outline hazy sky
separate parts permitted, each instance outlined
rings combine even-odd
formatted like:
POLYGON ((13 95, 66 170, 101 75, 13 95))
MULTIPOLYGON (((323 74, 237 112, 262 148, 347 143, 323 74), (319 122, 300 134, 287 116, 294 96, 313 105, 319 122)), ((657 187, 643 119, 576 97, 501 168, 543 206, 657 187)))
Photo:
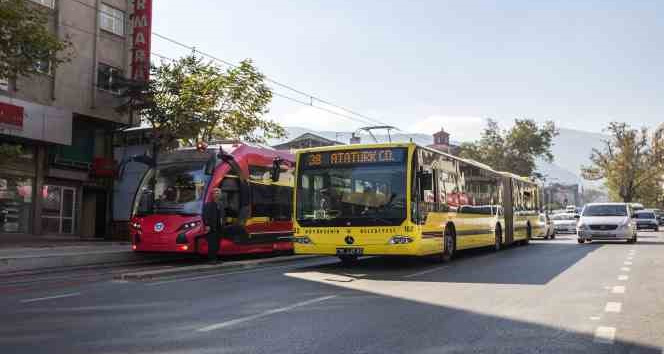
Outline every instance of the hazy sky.
MULTIPOLYGON (((555 120, 562 127, 599 132, 611 120, 627 121, 635 125, 651 126, 664 120, 664 0, 582 1, 507 1, 389 1, 241 0, 155 0, 153 31, 173 38, 232 62, 251 57, 266 75, 276 80, 411 132, 430 132, 444 126, 458 141, 477 137, 484 118, 491 117, 507 123, 518 117, 555 120)), ((330 130, 349 131, 361 125, 275 96, 270 115, 283 124, 330 130)), ((153 51, 175 58, 188 52, 153 37, 153 51)), ((304 100, 308 99, 278 86, 274 91, 304 100)))

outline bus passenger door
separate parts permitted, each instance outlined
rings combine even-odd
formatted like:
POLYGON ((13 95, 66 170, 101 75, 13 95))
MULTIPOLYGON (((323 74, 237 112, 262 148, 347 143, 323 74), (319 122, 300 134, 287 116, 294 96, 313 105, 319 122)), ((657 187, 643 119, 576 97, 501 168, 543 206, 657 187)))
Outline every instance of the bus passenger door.
POLYGON ((503 239, 505 244, 511 244, 514 240, 514 219, 513 196, 513 189, 512 182, 510 178, 502 178, 503 190, 503 207, 505 224, 504 227, 503 239))

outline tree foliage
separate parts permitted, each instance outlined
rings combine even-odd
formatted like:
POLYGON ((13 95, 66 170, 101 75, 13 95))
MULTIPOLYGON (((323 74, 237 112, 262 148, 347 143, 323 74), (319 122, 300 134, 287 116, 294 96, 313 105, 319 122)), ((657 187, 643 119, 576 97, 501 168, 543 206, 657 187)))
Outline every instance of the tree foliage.
POLYGON ((502 130, 496 121, 488 119, 479 141, 461 144, 460 157, 469 158, 486 164, 497 170, 511 172, 523 176, 529 176, 542 177, 536 170, 536 159, 541 158, 549 162, 553 160, 551 149, 553 138, 559 133, 553 122, 545 122, 541 127, 534 120, 526 119, 516 119, 513 127, 508 130, 502 130))
POLYGON ((264 76, 255 68, 250 60, 244 60, 237 66, 224 70, 192 54, 175 61, 152 67, 150 80, 145 84, 129 83, 125 95, 127 100, 120 110, 132 110, 153 128, 160 148, 172 148, 180 144, 191 145, 200 140, 207 141, 214 139, 232 139, 256 142, 263 142, 269 138, 284 137, 285 130, 275 122, 264 118, 273 94, 264 82, 264 76))
POLYGON ((611 122, 606 130, 610 134, 610 138, 604 141, 603 149, 593 149, 590 159, 592 164, 581 169, 583 177, 590 180, 598 180, 605 179, 611 199, 627 202, 641 201, 646 204, 650 204, 661 196, 661 184, 664 177, 664 137, 657 134, 650 134, 647 128, 636 129, 631 127, 626 123, 611 122))
POLYGON ((39 72, 37 62, 49 61, 52 68, 70 60, 71 54, 67 49, 71 48, 71 42, 67 39, 61 40, 47 29, 48 19, 47 10, 27 0, 0 0, 0 78, 6 78, 14 80, 20 76, 29 76, 39 72))
POLYGON ((21 155, 23 150, 20 145, 7 143, 0 143, 0 164, 4 163, 13 159, 21 155))

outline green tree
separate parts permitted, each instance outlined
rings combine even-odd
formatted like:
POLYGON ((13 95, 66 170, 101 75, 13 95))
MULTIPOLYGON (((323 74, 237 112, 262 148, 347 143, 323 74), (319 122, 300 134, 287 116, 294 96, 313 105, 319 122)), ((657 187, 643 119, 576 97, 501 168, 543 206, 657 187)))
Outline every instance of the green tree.
POLYGON ((610 138, 605 140, 603 149, 593 149, 591 156, 591 165, 582 167, 582 177, 591 180, 604 180, 609 190, 609 194, 612 199, 627 202, 634 202, 639 201, 650 204, 661 195, 661 184, 664 177, 664 139, 654 134, 650 134, 647 128, 635 129, 631 127, 626 123, 611 122, 606 130, 610 134, 610 138))
POLYGON ((486 164, 497 170, 511 172, 523 176, 542 177, 536 170, 536 159, 541 158, 549 162, 553 161, 553 156, 551 152, 552 140, 559 133, 553 122, 545 122, 541 127, 534 120, 526 119, 516 119, 513 127, 508 130, 502 130, 496 121, 488 119, 479 141, 461 144, 459 156, 469 158, 486 164))
POLYGON ((259 142, 263 142, 269 138, 285 136, 285 130, 275 122, 264 118, 273 94, 264 82, 264 75, 258 72, 250 60, 243 61, 239 66, 223 70, 209 62, 205 61, 193 54, 152 68, 150 80, 146 84, 129 83, 125 93, 126 103, 119 109, 123 111, 130 110, 154 129, 156 143, 160 150, 173 148, 179 145, 192 145, 201 140, 206 141, 214 139, 232 139, 259 142))
POLYGON ((48 16, 46 10, 37 5, 26 0, 0 0, 0 78, 8 78, 11 82, 21 76, 28 76, 40 72, 37 63, 48 61, 52 68, 70 60, 71 54, 67 49, 71 47, 71 42, 67 39, 60 39, 48 30, 48 16))
POLYGON ((0 143, 0 165, 1 165, 8 161, 12 160, 17 157, 21 155, 22 149, 20 145, 7 143, 0 143))

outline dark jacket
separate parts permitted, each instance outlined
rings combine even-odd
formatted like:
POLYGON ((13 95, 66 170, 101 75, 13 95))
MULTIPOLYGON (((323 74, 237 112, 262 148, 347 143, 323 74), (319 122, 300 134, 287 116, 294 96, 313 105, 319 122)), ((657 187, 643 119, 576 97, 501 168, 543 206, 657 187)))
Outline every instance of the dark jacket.
POLYGON ((223 221, 225 217, 224 208, 219 203, 213 202, 208 202, 204 204, 203 211, 203 221, 206 226, 210 227, 210 233, 220 233, 223 225, 223 221))

